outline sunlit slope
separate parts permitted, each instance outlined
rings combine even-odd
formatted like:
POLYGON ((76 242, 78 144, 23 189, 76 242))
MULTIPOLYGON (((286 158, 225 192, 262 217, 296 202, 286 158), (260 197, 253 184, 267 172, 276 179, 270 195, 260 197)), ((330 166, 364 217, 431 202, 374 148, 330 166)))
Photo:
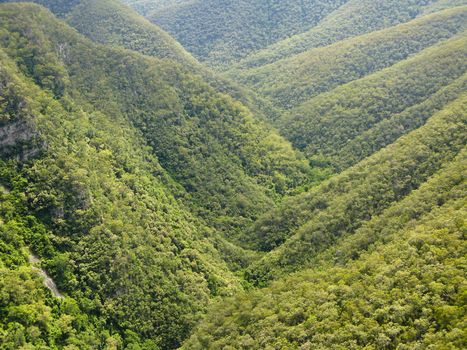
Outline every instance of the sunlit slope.
MULTIPOLYGON (((200 78, 172 62, 160 61, 119 49, 106 49, 95 45, 69 30, 64 31, 55 23, 40 23, 28 21, 46 36, 44 46, 51 48, 63 45, 62 51, 43 52, 45 57, 52 55, 57 60, 63 62, 70 88, 80 101, 111 115, 118 115, 131 121, 142 133, 165 169, 188 191, 195 210, 224 228, 242 226, 261 212, 271 207, 274 197, 284 193, 304 181, 308 181, 309 170, 306 161, 292 149, 290 145, 269 127, 256 120, 248 109, 228 96, 214 90, 200 78)), ((17 16, 23 16, 12 11, 6 22, 12 26, 22 25, 17 16)))
POLYGON ((466 152, 463 152, 406 199, 356 232, 353 246, 339 245, 320 263, 315 263, 316 267, 273 283, 269 287, 238 295, 214 306, 194 334, 185 344, 184 349, 248 348, 253 349, 273 348, 292 349, 352 349, 371 348, 406 349, 432 347, 462 349, 465 341, 464 304, 462 295, 465 288, 465 278, 462 268, 466 261, 466 245, 463 239, 466 213, 466 152))
POLYGON ((436 13, 387 29, 350 39, 322 48, 314 49, 295 56, 253 69, 241 71, 234 70, 230 73, 232 78, 236 79, 249 86, 254 90, 267 97, 274 103, 281 107, 291 108, 315 96, 339 86, 390 66, 428 47, 464 31, 467 27, 467 6, 436 13))
MULTIPOLYGON (((58 96, 58 85, 64 82, 66 71, 48 54, 46 62, 35 55, 34 64, 28 65, 17 56, 18 50, 12 47, 13 41, 22 42, 22 56, 30 46, 10 27, 7 49, 1 51, 1 130, 10 130, 9 138, 2 138, 1 182, 3 190, 1 206, 2 250, 7 248, 11 259, 15 257, 7 244, 12 244, 17 250, 30 248, 40 257, 62 293, 76 300, 65 300, 60 308, 69 325, 67 332, 58 319, 58 308, 52 300, 47 303, 56 310, 51 314, 41 305, 44 291, 37 288, 37 281, 23 272, 22 282, 17 287, 30 290, 20 299, 7 299, 10 317, 4 324, 12 323, 8 335, 19 334, 24 327, 39 327, 35 337, 5 339, 12 350, 26 343, 64 347, 74 345, 81 349, 91 349, 104 344, 111 335, 135 334, 135 344, 141 336, 164 348, 173 348, 185 338, 204 310, 212 296, 239 288, 237 279, 232 275, 214 245, 217 240, 216 234, 188 212, 185 206, 174 198, 182 193, 156 159, 145 141, 129 121, 116 114, 108 114, 79 104, 65 90, 58 96), (14 313, 14 305, 23 305, 16 310, 35 310, 35 306, 26 304, 29 299, 39 304, 36 314, 14 313), (57 327, 64 330, 52 333, 45 327, 57 327), (29 287, 20 287, 24 282, 29 287)), ((21 26, 28 29, 28 35, 38 35, 37 28, 29 27, 27 19, 45 17, 48 27, 54 24, 46 12, 35 6, 1 6, 2 30, 2 47, 5 43, 5 14, 13 20, 10 10, 22 14, 21 26)), ((66 27, 55 24, 62 34, 68 31, 66 27)), ((48 49, 41 41, 42 50, 48 49)))
POLYGON ((442 166, 453 159, 466 143, 466 104, 465 94, 431 117, 425 125, 405 136, 351 168, 307 193, 295 197, 283 203, 281 207, 269 213, 257 222, 252 230, 259 249, 272 250, 258 263, 253 264, 249 270, 250 278, 258 283, 281 276, 286 272, 295 271, 308 265, 319 253, 338 242, 343 237, 351 235, 366 222, 379 215, 392 205, 400 201, 420 186, 442 166))
POLYGON ((417 121, 417 105, 424 104, 438 92, 458 80, 456 84, 463 84, 463 76, 467 67, 465 59, 467 52, 467 36, 464 34, 424 50, 418 54, 385 69, 360 79, 338 87, 326 93, 321 94, 289 112, 281 122, 283 132, 297 148, 304 150, 311 159, 331 162, 335 166, 346 162, 339 153, 344 149, 348 155, 348 145, 361 144, 354 150, 352 163, 369 155, 372 151, 394 141, 396 137, 409 131, 421 123, 417 121), (369 138, 374 138, 372 149, 362 149, 364 140, 359 139, 362 135, 377 129, 385 122, 399 118, 401 113, 409 113, 406 126, 402 125, 403 129, 393 135, 395 128, 386 129, 388 140, 384 140, 384 133, 377 132, 369 138), (413 115, 410 109, 416 112, 413 115))
POLYGON ((324 18, 315 26, 304 32, 270 45, 262 50, 252 53, 238 64, 238 68, 249 68, 263 65, 274 62, 283 58, 287 58, 311 49, 330 45, 346 39, 404 23, 424 14, 467 4, 466 0, 447 1, 443 0, 413 0, 409 1, 403 0, 350 0, 324 18))
MULTIPOLYGON (((166 58, 174 60, 188 66, 196 65, 196 60, 175 40, 168 34, 156 25, 150 22, 130 8, 124 5, 119 0, 103 0, 99 1, 83 0, 67 0, 63 1, 47 0, 35 0, 30 2, 34 2, 48 8, 55 14, 60 16, 82 34, 94 41, 100 43, 123 47, 148 55, 160 58, 166 58)), ((10 0, 0 0, 0 2, 14 2, 10 0)))
POLYGON ((196 64, 196 60, 182 48, 183 47, 165 32, 139 15, 128 7, 123 5, 119 1, 111 0, 104 0, 98 1, 82 0, 66 17, 67 22, 81 33, 96 42, 120 46, 148 55, 161 58, 168 58, 187 65, 192 65, 196 64))

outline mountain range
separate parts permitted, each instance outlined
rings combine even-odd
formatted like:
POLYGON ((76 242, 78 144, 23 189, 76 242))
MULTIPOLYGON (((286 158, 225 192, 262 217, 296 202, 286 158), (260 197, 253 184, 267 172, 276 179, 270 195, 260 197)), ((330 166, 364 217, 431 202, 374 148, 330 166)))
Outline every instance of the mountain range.
POLYGON ((467 0, 252 0, 40 0, 29 2, 0 0, 0 349, 126 349, 130 350, 207 349, 462 349, 466 347, 466 266, 467 70, 467 0), (53 282, 44 284, 44 274, 53 282))

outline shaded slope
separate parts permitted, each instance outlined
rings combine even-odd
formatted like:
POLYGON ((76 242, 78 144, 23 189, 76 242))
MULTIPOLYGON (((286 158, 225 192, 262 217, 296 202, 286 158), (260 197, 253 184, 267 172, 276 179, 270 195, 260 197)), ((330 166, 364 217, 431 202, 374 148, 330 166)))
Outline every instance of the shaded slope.
MULTIPOLYGON (((103 112, 125 118, 139 128, 165 168, 190 192, 189 200, 196 211, 225 228, 240 227, 273 204, 272 198, 303 182, 308 180, 308 166, 304 159, 292 149, 290 145, 267 126, 255 120, 250 111, 227 96, 216 92, 199 78, 171 62, 159 61, 121 50, 104 49, 87 41, 68 30, 64 30, 54 22, 35 24, 28 22, 46 35, 41 45, 50 48, 49 52, 38 51, 62 63, 70 83, 69 88, 83 104, 90 103, 103 112), (61 51, 53 51, 53 47, 62 47, 61 51), (211 181, 204 181, 209 177, 211 181)), ((21 21, 27 23, 27 19, 17 20, 21 14, 10 12, 7 23, 14 27, 19 25, 18 32, 23 33, 21 21)))
POLYGON ((311 0, 299 1, 295 0, 285 2, 277 0, 271 1, 260 0, 248 1, 244 0, 236 1, 221 1, 209 0, 183 3, 179 6, 168 7, 165 11, 151 13, 149 19, 158 24, 170 33, 190 52, 203 61, 207 61, 215 65, 224 64, 242 57, 252 51, 260 49, 288 36, 307 30, 347 0, 311 0))
MULTIPOLYGON (((99 113, 85 113, 76 106, 71 99, 54 100, 51 95, 40 90, 27 79, 9 69, 2 72, 2 81, 7 81, 11 88, 5 98, 11 101, 21 99, 20 109, 8 108, 15 114, 9 124, 25 118, 35 127, 47 146, 38 157, 23 164, 7 163, 10 172, 19 169, 17 184, 8 181, 4 182, 5 187, 16 190, 19 199, 23 198, 28 210, 23 215, 28 217, 26 222, 38 222, 46 225, 47 229, 34 230, 32 235, 24 237, 48 264, 48 269, 62 292, 73 296, 93 314, 116 331, 132 330, 154 340, 165 348, 171 348, 182 340, 206 305, 211 294, 209 276, 219 268, 224 271, 220 275, 229 276, 228 270, 209 241, 209 232, 175 201, 170 189, 174 185, 166 184, 169 180, 155 159, 145 149, 145 144, 127 124, 99 113), (158 285, 158 292, 148 293, 147 287, 158 285), (201 270, 194 271, 190 261, 197 263, 201 270), (184 288, 193 289, 198 296, 185 292, 184 288)), ((13 66, 2 56, 2 67, 13 66)), ((233 276, 226 286, 235 281, 233 276)))
POLYGON ((149 17, 162 11, 166 11, 170 9, 178 6, 182 6, 189 3, 194 3, 200 0, 158 0, 154 1, 150 0, 123 0, 124 3, 135 8, 138 12, 143 13, 149 17))
POLYGON ((242 71, 232 71, 231 77, 251 86, 254 90, 267 97, 277 105, 288 108, 293 107, 319 94, 341 85, 392 65, 438 42, 449 38, 466 29, 467 17, 467 6, 422 17, 413 21, 363 36, 346 40, 324 48, 314 49, 288 59, 280 60, 272 64, 253 69, 242 71))
MULTIPOLYGON (((64 11, 58 11, 54 0, 38 0, 30 1, 22 0, 28 2, 33 2, 44 5, 57 15, 61 16, 70 25, 93 41, 100 43, 128 49, 153 57, 171 59, 183 64, 185 68, 201 76, 217 91, 226 93, 248 106, 254 112, 256 119, 267 120, 273 120, 277 118, 280 112, 269 102, 252 91, 240 86, 232 81, 220 76, 198 62, 176 41, 167 33, 155 24, 150 22, 126 6, 122 5, 118 0, 91 1, 87 0, 71 0, 63 2, 64 11)), ((0 0, 0 2, 17 2, 13 0, 0 0)))

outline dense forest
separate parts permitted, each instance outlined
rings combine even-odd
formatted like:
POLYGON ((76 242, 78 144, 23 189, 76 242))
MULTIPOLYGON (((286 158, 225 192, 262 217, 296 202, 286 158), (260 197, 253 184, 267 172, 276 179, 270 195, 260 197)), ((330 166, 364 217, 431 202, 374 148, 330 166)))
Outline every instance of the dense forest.
POLYGON ((235 349, 301 350, 314 349, 461 349, 467 348, 466 262, 467 172, 467 0, 307 0, 303 1, 125 0, 46 0, 24 1, 0 0, 0 349, 108 350, 235 349))

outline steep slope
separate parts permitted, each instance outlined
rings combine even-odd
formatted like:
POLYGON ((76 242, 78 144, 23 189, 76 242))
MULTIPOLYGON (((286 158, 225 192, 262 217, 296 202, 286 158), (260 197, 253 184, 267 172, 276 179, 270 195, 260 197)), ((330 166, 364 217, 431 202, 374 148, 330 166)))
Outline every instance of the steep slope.
POLYGON ((433 3, 432 3, 424 8, 424 13, 432 13, 434 12, 439 11, 457 6, 461 6, 466 5, 466 1, 464 0, 439 0, 433 3))
MULTIPOLYGON (((12 226, 19 220, 18 233, 28 246, 42 258, 46 267, 62 292, 75 298, 90 317, 93 327, 106 327, 108 334, 135 334, 134 339, 143 337, 164 348, 173 348, 183 340, 204 310, 210 297, 237 288, 238 283, 214 247, 217 238, 214 233, 190 214, 174 197, 180 191, 151 153, 146 143, 128 121, 116 115, 104 114, 96 110, 86 112, 69 96, 53 96, 54 85, 64 72, 49 56, 47 61, 38 62, 28 67, 17 61, 22 71, 15 69, 16 62, 1 52, 2 107, 2 128, 20 124, 17 134, 22 136, 19 145, 11 144, 9 155, 3 155, 2 170, 2 183, 13 197, 10 202, 22 204, 24 211, 14 210, 12 215, 4 217, 5 224, 12 226), (32 68, 34 73, 32 78, 27 68, 32 68), (33 142, 38 136, 43 142, 33 142)), ((49 28, 53 23, 46 12, 35 6, 1 6, 2 27, 8 23, 3 16, 11 11, 22 16, 21 24, 30 29, 25 19, 45 16, 49 28)), ((29 318, 20 318, 16 321, 26 327, 29 318)), ((9 41, 14 37, 25 44, 14 32, 10 32, 9 41)), ((7 52, 11 55, 16 51, 8 44, 7 52)), ((62 33, 67 31, 66 27, 56 24, 62 33)), ((83 348, 96 348, 92 342, 83 348)), ((28 35, 39 34, 32 29, 28 35)), ((2 45, 5 32, 2 28, 2 45)), ((11 13, 8 18, 15 21, 11 13)))
POLYGON ((250 55, 239 63, 239 68, 246 68, 259 66, 274 62, 280 59, 293 56, 313 48, 327 46, 345 39, 357 36, 390 27, 398 24, 407 22, 414 18, 427 12, 463 5, 467 5, 465 0, 447 2, 443 0, 350 0, 324 18, 318 24, 309 30, 278 42, 250 55), (441 2, 442 6, 436 7, 441 2))
POLYGON ((467 7, 461 7, 422 17, 410 22, 362 36, 350 39, 322 48, 310 50, 304 53, 258 68, 241 71, 234 71, 230 73, 231 77, 251 86, 255 90, 280 106, 287 108, 293 107, 319 94, 341 85, 392 65, 438 42, 449 38, 467 29, 467 7))
POLYGON ((157 26, 149 22, 126 6, 117 1, 111 0, 94 1, 86 0, 81 0, 66 17, 68 23, 85 36, 96 42, 120 46, 148 55, 161 58, 169 58, 186 65, 196 65, 196 60, 184 50, 182 46, 157 26))
MULTIPOLYGON (((104 50, 69 31, 62 33, 55 23, 37 25, 29 21, 31 26, 36 26, 38 31, 44 31, 48 37, 43 45, 52 49, 44 55, 55 55, 54 60, 62 61, 70 81, 69 88, 82 103, 91 103, 95 108, 112 115, 116 114, 126 118, 139 128, 161 162, 162 166, 191 193, 188 199, 193 205, 193 209, 227 232, 236 232, 260 213, 273 206, 273 198, 308 180, 309 169, 306 161, 285 141, 266 125, 255 120, 250 111, 227 96, 215 91, 199 78, 173 63, 154 60, 120 50, 104 50), (68 42, 77 42, 73 46, 68 42)), ((11 11, 5 23, 14 26, 21 25, 18 16, 11 11)))
POLYGON ((253 87, 255 94, 202 66, 168 34, 115 0, 37 0, 61 19, 37 4, 0 4, 0 349, 112 350, 229 349, 461 349, 465 347, 465 240, 467 145, 466 9, 463 0, 414 0, 270 1, 126 0, 145 15, 164 20, 195 47, 204 61, 223 69, 253 52, 229 74, 253 87), (288 37, 302 44, 275 51, 273 43, 288 37), (41 276, 45 273, 54 280, 59 293, 50 292, 41 276), (264 63, 255 60, 254 51, 271 46, 264 63), (273 107, 256 92, 272 99, 280 108, 273 107), (282 136, 265 119, 276 121, 282 136), (40 257, 32 266, 30 256, 40 257), (279 119, 283 107, 289 108, 279 119))
MULTIPOLYGON (((191 338, 185 344, 184 349, 246 348, 251 349, 277 348, 284 349, 340 349, 383 348, 388 349, 445 348, 462 349, 465 344, 465 307, 462 295, 465 289, 465 278, 462 266, 466 263, 466 245, 463 239, 467 204, 465 175, 467 167, 465 151, 434 176, 395 210, 387 212, 380 221, 380 242, 367 251, 366 240, 359 242, 353 255, 342 263, 341 253, 352 253, 348 246, 340 245, 314 269, 305 271, 274 283, 269 287, 248 293, 242 293, 212 307, 211 311, 191 338)), ((369 224, 366 237, 372 237, 377 226, 369 224)))
POLYGON ((318 254, 344 237, 350 236, 366 222, 380 215, 387 209, 407 196, 429 178, 444 164, 452 160, 466 143, 466 99, 465 94, 431 117, 425 125, 401 138, 396 142, 344 172, 307 193, 295 197, 287 201, 278 209, 266 215, 256 223, 252 231, 257 236, 256 243, 259 249, 273 250, 249 268, 250 279, 260 283, 265 280, 277 278, 287 271, 294 271, 309 265, 318 254))
POLYGON ((57 2, 53 0, 0 0, 0 2, 35 2, 48 8, 57 15, 66 20, 68 24, 93 41, 100 43, 128 49, 153 57, 175 60, 194 73, 200 75, 216 90, 228 94, 248 106, 254 112, 256 119, 267 120, 275 120, 281 113, 271 103, 252 91, 214 72, 197 61, 176 41, 166 32, 155 24, 150 22, 117 0, 92 1, 88 0, 68 0, 60 2, 62 6, 57 7, 57 2))
MULTIPOLYGON (((336 165, 343 161, 339 150, 344 149, 364 133, 380 127, 380 123, 396 118, 410 108, 422 103, 439 91, 461 77, 465 72, 467 67, 465 62, 467 35, 462 35, 424 50, 413 57, 366 77, 341 86, 329 92, 321 94, 291 111, 281 122, 284 135, 309 156, 316 159, 324 159, 336 165)), ((376 140, 374 145, 377 149, 393 141, 399 136, 413 129, 420 122, 407 121, 408 130, 403 129, 392 136, 393 130, 388 130, 388 140, 376 140)), ((366 150, 361 154, 355 153, 363 148, 358 147, 353 154, 353 160, 359 160, 371 154, 366 150)), ((377 132, 374 137, 379 137, 377 132)))
POLYGON ((151 23, 117 0, 92 1, 88 0, 67 0, 63 1, 49 0, 35 0, 31 1, 15 0, 0 0, 0 2, 32 2, 42 5, 50 10, 55 14, 65 19, 68 23, 82 34, 94 41, 100 43, 123 47, 148 55, 160 58, 168 58, 188 66, 193 66, 197 64, 196 60, 176 41, 168 34, 156 25, 151 23))
MULTIPOLYGON (((169 7, 162 11, 145 13, 144 7, 141 13, 159 25, 170 33, 190 52, 200 60, 209 62, 214 65, 225 64, 243 57, 250 52, 260 49, 288 36, 302 32, 317 24, 322 19, 348 0, 307 0, 301 1, 295 0, 286 2, 278 0, 271 1, 259 0, 226 1, 208 0, 184 2, 179 6, 169 7)), ((135 3, 127 1, 130 5, 135 3)))
POLYGON ((1 4, 0 9, 0 29, 2 88, 1 113, 2 173, 13 174, 2 178, 2 185, 17 195, 15 201, 24 200, 28 215, 46 228, 34 232, 25 243, 40 256, 62 292, 75 298, 87 313, 94 315, 93 322, 121 338, 148 339, 164 349, 176 347, 188 334, 203 312, 210 298, 240 288, 238 281, 229 270, 222 257, 234 262, 246 260, 216 234, 189 211, 185 203, 196 213, 230 233, 232 227, 240 227, 273 205, 273 198, 308 177, 308 166, 280 136, 253 118, 250 111, 229 97, 215 91, 201 79, 174 63, 144 56, 125 50, 96 45, 53 17, 48 11, 32 4, 1 4))
POLYGON ((138 0, 123 0, 126 4, 136 9, 139 13, 145 13, 149 17, 154 14, 156 14, 162 11, 166 11, 178 6, 181 6, 190 3, 194 3, 199 0, 138 0))

